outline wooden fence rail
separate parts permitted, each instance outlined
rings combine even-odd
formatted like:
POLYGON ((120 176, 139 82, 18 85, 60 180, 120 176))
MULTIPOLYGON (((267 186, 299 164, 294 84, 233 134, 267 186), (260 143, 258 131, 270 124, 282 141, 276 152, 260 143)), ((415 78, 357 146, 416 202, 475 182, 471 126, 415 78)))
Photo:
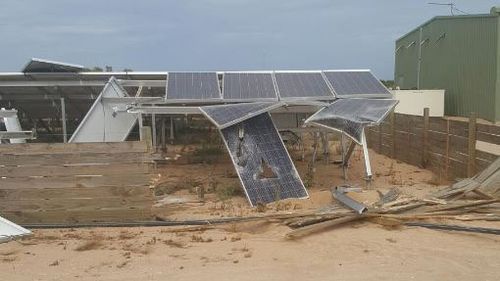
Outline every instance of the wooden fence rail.
POLYGON ((458 178, 469 177, 484 169, 498 157, 500 145, 500 126, 492 124, 484 124, 476 121, 476 115, 472 114, 468 120, 460 120, 452 118, 429 117, 428 109, 424 109, 423 116, 418 116, 393 113, 381 125, 368 128, 367 133, 368 145, 377 152, 404 162, 429 169, 435 173, 441 178, 452 180, 458 178), (482 149, 481 146, 492 147, 488 149, 482 149))
POLYGON ((109 221, 134 221, 151 219, 151 208, 155 200, 149 187, 151 175, 150 146, 146 141, 135 141, 133 142, 107 143, 76 143, 67 144, 55 143, 51 144, 45 143, 12 144, 0 145, 0 215, 19 223, 55 223, 109 221))

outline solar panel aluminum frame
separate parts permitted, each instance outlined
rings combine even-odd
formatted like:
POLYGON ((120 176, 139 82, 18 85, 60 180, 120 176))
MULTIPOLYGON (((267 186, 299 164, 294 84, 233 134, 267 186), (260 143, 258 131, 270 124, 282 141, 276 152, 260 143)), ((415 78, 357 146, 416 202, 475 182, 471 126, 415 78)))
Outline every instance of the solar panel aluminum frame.
POLYGON ((336 95, 328 81, 324 76, 321 70, 274 70, 273 73, 273 78, 275 85, 276 92, 280 101, 309 101, 307 100, 314 101, 328 101, 336 99, 336 95), (294 97, 282 97, 279 88, 276 77, 276 75, 281 73, 319 73, 330 91, 331 96, 324 96, 294 97))
POLYGON ((251 118, 259 115, 273 110, 287 105, 283 102, 277 102, 275 104, 263 109, 259 110, 227 123, 220 125, 214 120, 210 117, 210 115, 205 112, 202 107, 199 107, 199 109, 206 118, 214 124, 217 128, 217 129, 221 130, 249 119, 251 119, 251 118))
MULTIPOLYGON (((362 145, 362 141, 361 141, 344 131, 336 128, 327 126, 313 121, 307 122, 309 123, 304 122, 304 126, 314 126, 322 128, 328 130, 338 132, 345 135, 359 145, 362 145)), ((364 128, 367 126, 364 126, 363 129, 364 132, 364 128)))
MULTIPOLYGON (((291 161, 292 165, 294 171, 298 177, 298 179, 302 185, 303 186, 305 187, 299 173, 295 166, 292 159, 285 146, 282 138, 281 135, 277 129, 273 121, 272 123, 274 128, 278 134, 281 144, 286 153, 288 157, 289 161, 291 161)), ((221 130, 219 130, 219 132, 226 148, 228 151, 230 155, 231 160, 236 170, 237 170, 238 163, 236 161, 233 157, 230 151, 230 148, 221 130)), ((242 186, 245 193, 245 195, 248 201, 252 207, 256 207, 253 204, 251 199, 246 189, 243 181, 241 177, 240 173, 237 172, 241 185, 242 186)), ((309 198, 309 194, 307 190, 307 188, 304 188, 306 195, 306 196, 298 198, 296 199, 307 199, 309 198)), ((272 122, 272 116, 268 113, 262 113, 264 114, 268 114, 268 115, 272 122)))
POLYGON ((218 76, 219 72, 213 71, 195 71, 197 72, 189 71, 180 71, 178 72, 168 72, 167 75, 165 89, 166 93, 165 94, 165 104, 189 104, 206 103, 210 103, 217 104, 226 102, 222 99, 222 94, 220 82, 218 78, 218 76), (219 97, 215 98, 205 99, 168 99, 168 84, 169 86, 170 73, 215 73, 217 77, 217 86, 219 97))
POLYGON ((279 96, 274 77, 273 71, 257 70, 253 70, 255 71, 227 71, 221 72, 222 76, 222 87, 221 85, 222 93, 222 98, 224 102, 266 102, 279 101, 279 96), (229 99, 224 96, 224 83, 225 75, 226 73, 243 74, 270 74, 272 80, 274 91, 276 97, 274 98, 262 98, 240 99, 229 99))
POLYGON ((377 81, 381 86, 387 90, 388 94, 359 94, 343 95, 339 95, 336 93, 337 98, 391 98, 393 97, 389 90, 387 88, 373 73, 370 69, 339 69, 333 70, 329 69, 331 70, 321 70, 325 77, 325 79, 332 88, 333 89, 334 89, 333 84, 332 86, 330 82, 326 76, 325 72, 369 72, 377 81))

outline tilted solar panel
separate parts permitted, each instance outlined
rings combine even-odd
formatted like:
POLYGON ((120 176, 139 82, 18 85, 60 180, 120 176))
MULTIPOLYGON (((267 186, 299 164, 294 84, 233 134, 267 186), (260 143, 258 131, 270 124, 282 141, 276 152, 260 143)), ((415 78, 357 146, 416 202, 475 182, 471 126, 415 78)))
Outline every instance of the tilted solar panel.
POLYGON ((289 198, 307 198, 308 194, 290 157, 268 113, 265 113, 221 130, 223 138, 246 194, 252 206, 255 206, 260 203, 268 203, 279 200, 289 198))
POLYGON ((248 100, 271 99, 277 99, 277 95, 274 86, 272 77, 272 73, 262 73, 240 72, 225 72, 223 80, 223 98, 226 100, 248 100))
POLYGON ((261 102, 259 103, 243 103, 223 105, 204 106, 200 107, 201 110, 207 118, 211 120, 219 129, 222 129, 250 118, 255 116, 282 106, 284 104, 277 102, 261 102))
POLYGON ((381 82, 369 71, 324 71, 325 77, 326 77, 338 98, 347 97, 353 97, 390 98, 391 94, 381 82))
POLYGON ((275 72, 275 77, 278 88, 280 99, 298 99, 302 98, 307 99, 328 100, 335 99, 334 95, 323 78, 321 72, 275 72))
POLYGON ((363 128, 367 125, 379 124, 397 104, 397 100, 387 99, 339 99, 328 106, 320 110, 305 121, 306 124, 313 124, 332 129, 344 132, 360 144, 361 142, 361 135, 363 128))
POLYGON ((218 80, 217 73, 213 72, 169 72, 167 77, 166 100, 208 100, 221 99, 221 95, 218 80))

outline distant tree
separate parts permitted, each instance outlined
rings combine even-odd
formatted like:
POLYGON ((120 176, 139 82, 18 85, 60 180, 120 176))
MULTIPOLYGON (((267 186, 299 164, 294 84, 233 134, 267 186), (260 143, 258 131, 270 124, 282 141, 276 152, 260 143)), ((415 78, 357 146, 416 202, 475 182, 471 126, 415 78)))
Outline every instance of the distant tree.
POLYGON ((133 72, 133 70, 129 68, 125 68, 124 70, 123 68, 123 72, 133 72))
POLYGON ((92 70, 90 71, 97 72, 103 72, 103 69, 101 67, 95 66, 89 70, 92 70))
POLYGON ((394 80, 380 80, 385 87, 394 89, 395 85, 395 84, 394 80))

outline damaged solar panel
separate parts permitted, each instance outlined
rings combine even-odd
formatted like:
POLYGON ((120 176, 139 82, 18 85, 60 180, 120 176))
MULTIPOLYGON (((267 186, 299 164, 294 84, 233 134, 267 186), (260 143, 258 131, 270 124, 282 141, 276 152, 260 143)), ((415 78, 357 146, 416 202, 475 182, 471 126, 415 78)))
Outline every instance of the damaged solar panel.
POLYGON ((336 95, 341 98, 356 97, 360 98, 364 97, 371 98, 388 98, 392 97, 390 93, 384 85, 368 70, 362 70, 344 71, 338 70, 340 71, 324 71, 325 76, 334 90, 336 95))
POLYGON ((221 130, 224 141, 245 191, 246 195, 252 206, 255 206, 260 203, 264 204, 287 198, 307 198, 308 194, 290 157, 268 113, 264 113, 244 121, 221 130))
POLYGON ((326 128, 344 132, 345 133, 359 143, 361 143, 361 136, 363 129, 366 125, 371 125, 380 123, 397 104, 397 100, 385 99, 339 99, 316 113, 304 122, 307 124, 311 124, 326 128))
POLYGON ((167 79, 166 99, 169 100, 189 101, 210 100, 214 100, 221 99, 219 84, 217 73, 213 72, 169 72, 167 79))
POLYGON ((252 72, 225 72, 223 80, 223 96, 224 100, 262 100, 271 99, 277 100, 277 95, 275 90, 271 72, 266 73, 252 72))
POLYGON ((245 103, 222 105, 206 106, 200 107, 202 113, 220 129, 222 129, 243 121, 250 118, 258 115, 272 110, 279 107, 283 106, 283 103, 275 102, 262 102, 258 103, 245 103))
POLYGON ((21 237, 29 235, 31 235, 31 231, 28 230, 8 220, 1 217, 0 218, 0 243, 8 242, 8 241, 21 237))

